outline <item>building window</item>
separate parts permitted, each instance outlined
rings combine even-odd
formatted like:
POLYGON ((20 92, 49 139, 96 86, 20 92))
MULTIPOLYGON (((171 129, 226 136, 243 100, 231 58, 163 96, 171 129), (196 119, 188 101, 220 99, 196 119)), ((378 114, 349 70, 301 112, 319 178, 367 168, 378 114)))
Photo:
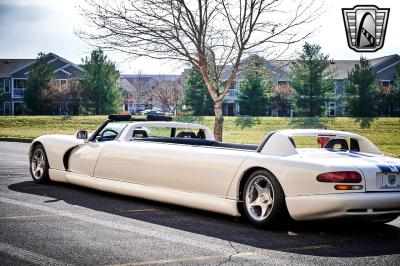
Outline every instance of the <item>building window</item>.
POLYGON ((236 82, 235 87, 235 88, 238 92, 240 89, 240 82, 236 82))
POLYGON ((4 93, 10 93, 10 80, 8 79, 4 79, 4 93))
POLYGON ((395 83, 391 80, 380 80, 380 82, 383 87, 387 87, 395 85, 393 84, 395 83))
POLYGON ((237 96, 237 91, 233 89, 229 89, 228 92, 228 96, 233 97, 237 96))
POLYGON ((61 85, 66 85, 67 81, 66 79, 59 79, 60 85, 63 86, 61 85))
POLYGON ((235 116, 236 114, 236 104, 234 103, 226 103, 225 105, 224 103, 223 109, 224 115, 231 116, 235 116))
POLYGON ((332 93, 334 96, 337 92, 337 85, 335 81, 335 85, 332 91, 332 93))
POLYGON ((27 80, 23 79, 14 79, 14 89, 24 89, 26 88, 26 84, 27 80))
POLYGON ((14 79, 13 82, 13 91, 12 96, 16 98, 23 98, 25 89, 26 87, 27 80, 25 79, 14 79))
POLYGON ((4 101, 4 115, 11 115, 11 106, 10 102, 6 101, 5 103, 4 101))
POLYGON ((17 102, 13 102, 13 115, 23 115, 24 113, 24 106, 23 102, 19 101, 17 102))
POLYGON ((346 85, 347 87, 350 83, 349 80, 344 80, 343 83, 342 88, 342 92, 345 96, 347 94, 346 89, 346 85))
POLYGON ((329 102, 329 116, 335 116, 336 114, 336 103, 334 102, 329 102))

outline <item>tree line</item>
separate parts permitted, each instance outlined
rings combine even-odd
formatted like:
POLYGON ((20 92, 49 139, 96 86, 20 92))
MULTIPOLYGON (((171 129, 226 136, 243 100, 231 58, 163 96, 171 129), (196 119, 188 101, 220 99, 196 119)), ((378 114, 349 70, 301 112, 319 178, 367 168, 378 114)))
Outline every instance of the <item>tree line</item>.
MULTIPOLYGON (((295 116, 325 116, 329 110, 328 101, 342 101, 346 115, 356 117, 394 116, 400 115, 400 64, 396 67, 397 73, 394 83, 387 86, 380 84, 368 60, 362 56, 359 61, 348 74, 348 78, 345 82, 344 87, 345 93, 339 94, 334 94, 336 85, 334 79, 336 74, 329 72, 328 67, 330 63, 329 56, 322 53, 320 45, 305 43, 297 60, 292 63, 288 84, 275 85, 270 76, 270 71, 266 66, 264 58, 254 57, 243 70, 244 78, 241 82, 237 102, 239 106, 241 115, 248 115, 257 116, 270 115, 274 109, 276 115, 290 115, 288 110, 292 110, 295 116)), ((194 115, 212 115, 213 101, 207 92, 207 88, 201 77, 198 70, 193 69, 186 78, 182 103, 186 107, 186 111, 194 115)))
POLYGON ((122 101, 122 94, 119 85, 119 73, 116 69, 115 64, 109 60, 102 50, 93 50, 90 56, 82 59, 82 67, 84 71, 83 75, 77 79, 69 79, 64 84, 54 77, 53 68, 46 62, 46 54, 40 53, 29 71, 28 78, 24 95, 24 101, 26 113, 38 115, 64 115, 93 114, 97 115, 114 113, 120 110, 122 101))
MULTIPOLYGON (((392 116, 400 116, 400 66, 397 66, 397 75, 394 83, 384 87, 378 81, 367 59, 361 57, 359 62, 348 74, 348 78, 344 86, 345 94, 331 94, 335 90, 334 73, 328 72, 329 57, 321 52, 321 47, 314 44, 305 43, 297 60, 291 64, 292 71, 287 83, 276 85, 271 76, 271 71, 267 67, 265 59, 254 55, 239 73, 245 78, 239 83, 239 93, 237 99, 241 115, 259 116, 270 115, 287 116, 293 114, 297 116, 325 116, 329 110, 327 102, 341 100, 346 111, 345 115, 357 117, 392 116)), ((27 113, 40 115, 51 114, 67 114, 71 115, 86 114, 107 114, 121 111, 122 99, 122 90, 119 86, 119 73, 116 69, 115 64, 109 60, 102 50, 98 49, 93 51, 90 56, 82 59, 82 67, 86 72, 78 79, 74 79, 62 84, 53 76, 53 70, 46 60, 46 54, 40 53, 29 73, 24 99, 27 113)), ((194 115, 214 115, 214 101, 200 72, 195 67, 187 76, 183 85, 183 95, 180 81, 162 82, 156 85, 151 92, 154 99, 174 113, 180 105, 184 113, 194 115)))

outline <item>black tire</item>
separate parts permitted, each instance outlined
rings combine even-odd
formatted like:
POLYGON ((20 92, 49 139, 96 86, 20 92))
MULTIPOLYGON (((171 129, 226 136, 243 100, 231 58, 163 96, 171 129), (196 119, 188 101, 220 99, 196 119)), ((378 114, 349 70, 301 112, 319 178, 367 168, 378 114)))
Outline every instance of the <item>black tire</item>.
POLYGON ((289 215, 286 207, 285 196, 283 190, 275 176, 265 170, 260 170, 251 174, 251 175, 246 182, 242 192, 243 198, 243 209, 244 213, 250 222, 259 227, 279 227, 287 223, 289 215), (267 208, 265 217, 262 216, 263 209, 261 205, 249 206, 253 203, 255 203, 258 197, 258 202, 264 206, 272 201, 272 207, 270 204, 267 208), (264 189, 260 196, 256 183, 264 189), (265 187, 261 186, 264 181, 266 183, 265 187), (256 218, 258 212, 260 217, 256 218), (266 189, 270 187, 272 189, 266 189), (257 196, 254 196, 256 192, 257 196), (269 194, 269 196, 264 195, 269 194))
POLYGON ((36 144, 32 150, 31 154, 30 155, 30 162, 29 169, 33 180, 37 183, 47 183, 50 181, 49 174, 49 164, 48 162, 46 153, 44 148, 42 144, 36 144))

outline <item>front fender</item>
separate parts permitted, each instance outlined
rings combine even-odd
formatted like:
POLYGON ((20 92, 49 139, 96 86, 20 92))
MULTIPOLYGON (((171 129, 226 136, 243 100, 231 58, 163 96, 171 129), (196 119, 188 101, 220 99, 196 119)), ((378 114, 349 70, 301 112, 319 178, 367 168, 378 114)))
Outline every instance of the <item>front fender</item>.
POLYGON ((84 143, 84 141, 76 138, 71 135, 45 135, 37 138, 33 140, 32 145, 31 143, 30 153, 32 152, 32 148, 38 143, 42 144, 45 149, 50 168, 60 170, 65 170, 64 163, 63 159, 66 152, 67 152, 72 148, 80 144, 84 143))

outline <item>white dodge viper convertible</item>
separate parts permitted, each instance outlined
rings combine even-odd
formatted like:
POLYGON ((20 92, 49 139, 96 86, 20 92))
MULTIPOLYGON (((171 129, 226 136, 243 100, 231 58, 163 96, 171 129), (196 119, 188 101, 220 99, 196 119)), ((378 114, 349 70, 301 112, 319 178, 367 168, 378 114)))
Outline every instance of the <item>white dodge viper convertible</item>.
POLYGON ((384 223, 396 219, 400 213, 400 160, 386 156, 367 138, 348 132, 318 129, 297 129, 281 130, 269 133, 260 145, 235 144, 215 141, 209 128, 196 124, 169 121, 164 117, 150 116, 146 119, 136 119, 123 115, 111 115, 108 120, 90 135, 84 130, 78 131, 74 136, 62 135, 45 135, 37 138, 32 142, 29 153, 30 169, 34 181, 41 183, 51 180, 69 183, 115 193, 190 207, 235 216, 245 215, 252 223, 262 226, 275 224, 289 216, 297 221, 337 218, 358 218, 384 223))

